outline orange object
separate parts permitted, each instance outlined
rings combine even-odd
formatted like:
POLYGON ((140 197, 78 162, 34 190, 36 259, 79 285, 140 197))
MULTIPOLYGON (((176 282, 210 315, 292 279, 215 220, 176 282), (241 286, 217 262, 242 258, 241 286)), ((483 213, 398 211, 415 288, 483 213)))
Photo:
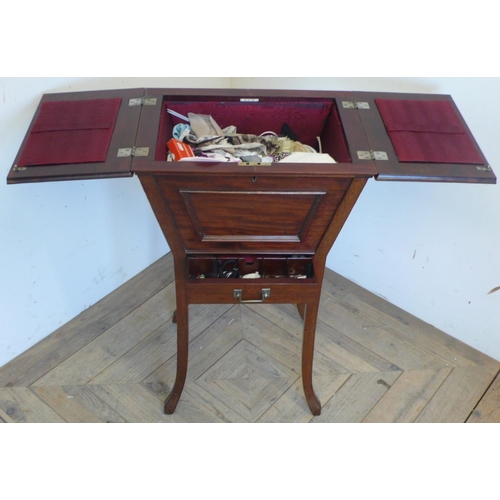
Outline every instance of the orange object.
POLYGON ((171 139, 167 144, 168 148, 173 155, 175 161, 179 161, 183 158, 195 157, 193 150, 191 146, 176 139, 171 139))

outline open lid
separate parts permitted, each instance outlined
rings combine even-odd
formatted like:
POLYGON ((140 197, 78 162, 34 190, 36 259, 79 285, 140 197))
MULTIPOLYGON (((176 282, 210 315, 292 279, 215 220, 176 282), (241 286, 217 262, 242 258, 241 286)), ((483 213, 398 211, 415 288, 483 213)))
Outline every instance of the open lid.
MULTIPOLYGON (((198 99, 204 99, 203 95, 246 96, 245 101, 260 101, 249 97, 257 95, 271 101, 279 97, 291 98, 335 100, 351 162, 336 164, 336 169, 347 168, 351 174, 376 175, 378 180, 394 180, 495 183, 496 178, 450 96, 425 94, 394 94, 371 92, 332 92, 264 91, 260 92, 222 89, 191 92, 198 99)), ((164 162, 156 162, 155 151, 164 146, 158 141, 162 106, 165 94, 184 96, 190 93, 182 90, 149 89, 125 89, 100 91, 47 94, 43 96, 21 147, 7 178, 9 184, 28 182, 104 178, 132 176, 133 172, 150 171, 152 166, 165 168, 164 162)))
POLYGON ((370 148, 370 152, 359 152, 375 162, 378 173, 377 180, 496 183, 496 177, 462 117, 451 97, 446 95, 422 94, 395 94, 371 92, 353 92, 353 97, 356 104, 353 110, 357 112, 363 125, 370 148))
POLYGON ((140 118, 143 89, 129 89, 125 90, 114 90, 49 94, 43 96, 6 180, 10 184, 43 181, 70 180, 119 177, 131 176, 132 151, 140 118))

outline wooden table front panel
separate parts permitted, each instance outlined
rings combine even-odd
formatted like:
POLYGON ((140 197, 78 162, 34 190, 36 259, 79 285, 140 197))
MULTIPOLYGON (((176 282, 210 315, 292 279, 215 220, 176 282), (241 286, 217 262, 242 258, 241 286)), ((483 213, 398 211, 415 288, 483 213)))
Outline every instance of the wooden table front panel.
POLYGON ((264 253, 282 252, 305 253, 314 253, 333 217, 351 182, 350 178, 267 177, 263 175, 250 176, 234 174, 233 176, 212 178, 204 176, 156 176, 156 182, 166 205, 175 220, 176 228, 187 253, 259 252, 264 253))

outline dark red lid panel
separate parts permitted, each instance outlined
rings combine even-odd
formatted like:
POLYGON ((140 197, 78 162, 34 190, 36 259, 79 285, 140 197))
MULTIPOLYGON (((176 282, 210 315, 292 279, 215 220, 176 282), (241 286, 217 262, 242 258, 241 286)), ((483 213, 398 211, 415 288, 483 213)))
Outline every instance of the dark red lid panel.
POLYGON ((483 165, 483 159, 464 128, 450 102, 445 100, 439 101, 406 100, 386 99, 374 99, 398 158, 402 162, 417 162, 483 165))
POLYGON ((131 176, 132 156, 123 153, 135 147, 135 140, 142 107, 141 105, 144 89, 117 89, 94 91, 55 93, 43 95, 7 177, 7 184, 86 179, 98 179, 131 176))
POLYGON ((105 162, 122 98, 113 99, 94 99, 74 101, 60 101, 44 102, 41 106, 40 113, 32 129, 17 166, 35 166, 105 162))

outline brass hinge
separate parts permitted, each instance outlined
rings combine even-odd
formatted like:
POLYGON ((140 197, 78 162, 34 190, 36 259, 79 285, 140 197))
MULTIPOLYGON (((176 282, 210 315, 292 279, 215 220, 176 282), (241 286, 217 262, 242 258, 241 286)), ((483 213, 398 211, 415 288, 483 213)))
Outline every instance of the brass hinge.
POLYGON ((490 166, 491 165, 487 165, 483 166, 476 166, 476 169, 480 171, 490 171, 492 170, 490 166))
POLYGON ((129 100, 129 106, 153 106, 157 104, 157 98, 151 97, 144 97, 140 98, 133 98, 129 100))
POLYGON ((138 148, 134 146, 135 147, 129 148, 120 148, 118 151, 117 157, 147 157, 149 154, 149 147, 140 147, 138 148))
POLYGON ((369 150, 371 151, 357 151, 357 153, 358 159, 363 160, 389 160, 387 153, 383 151, 375 151, 369 150))
POLYGON ((26 168, 25 166, 19 167, 18 165, 14 165, 12 169, 13 172, 23 171, 27 169, 26 168))
POLYGON ((342 104, 343 108, 350 109, 370 109, 370 106, 368 102, 364 102, 346 101, 342 101, 342 104))

